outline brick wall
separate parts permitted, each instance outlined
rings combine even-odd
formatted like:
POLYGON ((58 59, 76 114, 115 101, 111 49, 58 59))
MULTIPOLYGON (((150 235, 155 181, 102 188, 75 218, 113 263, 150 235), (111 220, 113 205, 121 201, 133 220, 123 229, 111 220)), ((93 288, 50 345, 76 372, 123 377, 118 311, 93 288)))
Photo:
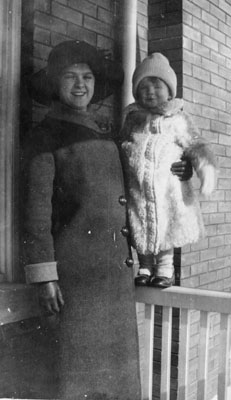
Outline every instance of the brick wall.
MULTIPOLYGON (((228 1, 195 1, 184 0, 183 5, 183 93, 186 109, 190 111, 200 130, 201 135, 211 142, 218 161, 219 171, 217 189, 210 201, 201 200, 201 205, 206 226, 207 237, 193 246, 188 246, 182 249, 181 270, 181 282, 183 286, 199 287, 209 289, 231 291, 231 226, 230 222, 231 198, 231 164, 230 160, 231 148, 231 118, 230 114, 231 104, 230 94, 231 38, 230 24, 231 6, 228 1)), ((218 315, 212 315, 210 322, 210 342, 208 376, 209 398, 213 396, 216 391, 216 380, 219 352, 218 334, 220 321, 218 315)), ((190 350, 190 380, 191 396, 189 400, 194 398, 194 394, 197 386, 198 376, 198 320, 194 319, 195 332, 192 328, 192 346, 190 350)))
POLYGON ((182 277, 181 281, 183 286, 198 286, 204 288, 219 290, 231 290, 231 219, 230 215, 231 207, 231 164, 230 160, 231 148, 231 118, 230 114, 231 104, 230 92, 231 80, 230 76, 231 56, 231 17, 231 6, 228 1, 193 1, 184 0, 183 5, 183 95, 187 109, 192 113, 202 135, 212 143, 214 151, 217 156, 220 171, 218 179, 217 189, 210 201, 202 200, 201 204, 207 231, 207 237, 196 245, 188 247, 183 250, 182 265, 182 277))
MULTIPOLYGON (((231 208, 231 164, 230 160, 231 150, 231 118, 230 114, 231 104, 230 92, 231 84, 230 72, 231 60, 231 6, 229 1, 221 0, 193 0, 171 1, 149 0, 149 52, 160 51, 166 55, 177 73, 178 81, 178 96, 182 96, 185 102, 185 110, 191 113, 201 135, 211 142, 217 158, 220 172, 218 178, 217 189, 210 200, 201 199, 201 206, 206 227, 206 237, 196 244, 177 249, 175 260, 177 265, 177 276, 181 285, 187 287, 200 287, 206 289, 231 291, 231 238, 230 234, 231 224, 230 212, 231 208)), ((190 386, 188 400, 197 399, 198 365, 199 316, 197 311, 191 314, 191 340, 189 372, 190 386)), ((216 390, 219 347, 217 341, 220 320, 216 314, 211 316, 210 323, 210 342, 208 376, 209 398, 211 399, 216 390)), ((193 178, 196 191, 199 187, 198 180, 193 178)), ((158 379, 158 369, 154 373, 154 384, 158 379)), ((175 399, 176 394, 173 389, 171 398, 175 399)), ((174 383, 172 379, 172 386, 174 390, 174 383)))

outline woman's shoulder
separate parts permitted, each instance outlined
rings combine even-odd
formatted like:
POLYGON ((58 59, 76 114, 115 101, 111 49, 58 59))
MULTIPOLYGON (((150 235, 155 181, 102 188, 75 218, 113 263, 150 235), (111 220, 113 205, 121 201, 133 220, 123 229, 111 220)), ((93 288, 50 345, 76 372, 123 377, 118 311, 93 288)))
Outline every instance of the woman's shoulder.
POLYGON ((31 158, 37 154, 48 152, 52 152, 55 146, 58 128, 57 124, 52 124, 52 121, 47 117, 46 117, 31 129, 27 135, 24 146, 25 150, 31 158))

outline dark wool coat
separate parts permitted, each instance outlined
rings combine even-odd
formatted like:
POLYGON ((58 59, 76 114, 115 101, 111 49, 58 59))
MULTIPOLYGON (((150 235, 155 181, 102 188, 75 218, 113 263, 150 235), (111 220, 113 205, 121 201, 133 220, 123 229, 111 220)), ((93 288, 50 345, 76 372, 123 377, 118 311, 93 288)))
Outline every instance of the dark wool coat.
POLYGON ((136 316, 132 268, 127 267, 125 261, 129 254, 127 240, 121 233, 121 229, 126 223, 126 208, 120 198, 124 193, 123 178, 118 150, 114 142, 100 130, 99 121, 92 121, 90 116, 79 117, 79 121, 68 117, 69 121, 63 120, 57 115, 49 116, 34 130, 29 154, 30 160, 27 170, 27 181, 28 195, 25 222, 27 263, 34 269, 29 282, 46 280, 46 273, 49 280, 49 273, 57 261, 59 283, 66 303, 59 317, 56 333, 60 360, 59 367, 59 381, 57 398, 68 399, 97 399, 140 400, 140 391, 136 316))

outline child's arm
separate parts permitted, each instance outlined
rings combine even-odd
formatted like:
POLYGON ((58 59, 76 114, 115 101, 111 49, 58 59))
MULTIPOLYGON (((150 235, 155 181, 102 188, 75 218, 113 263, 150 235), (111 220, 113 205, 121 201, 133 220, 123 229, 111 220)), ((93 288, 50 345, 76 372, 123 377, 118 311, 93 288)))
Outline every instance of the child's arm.
POLYGON ((216 165, 216 159, 214 154, 211 148, 211 144, 199 135, 198 132, 189 115, 184 113, 185 118, 187 123, 188 139, 188 143, 185 149, 185 156, 189 158, 201 182, 200 192, 205 196, 209 196, 215 188, 217 166, 216 165))

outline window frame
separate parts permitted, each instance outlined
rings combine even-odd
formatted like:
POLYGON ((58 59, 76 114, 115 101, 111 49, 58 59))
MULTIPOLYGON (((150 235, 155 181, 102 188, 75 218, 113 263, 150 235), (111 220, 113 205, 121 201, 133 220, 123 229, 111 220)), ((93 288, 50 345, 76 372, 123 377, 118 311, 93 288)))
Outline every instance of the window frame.
POLYGON ((19 258, 18 215, 18 207, 19 203, 18 199, 19 185, 18 181, 19 171, 19 117, 20 95, 20 75, 21 41, 21 0, 0 1, 0 103, 0 281, 13 282, 17 281, 18 273, 19 258))

